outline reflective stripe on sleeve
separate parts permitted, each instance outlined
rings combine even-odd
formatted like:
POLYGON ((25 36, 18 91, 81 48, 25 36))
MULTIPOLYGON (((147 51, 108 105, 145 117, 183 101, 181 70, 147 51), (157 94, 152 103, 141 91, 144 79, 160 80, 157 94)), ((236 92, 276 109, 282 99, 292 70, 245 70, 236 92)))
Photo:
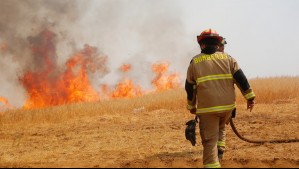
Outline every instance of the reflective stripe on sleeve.
POLYGON ((244 96, 247 100, 249 100, 255 97, 255 93, 253 92, 251 92, 249 93, 244 96))

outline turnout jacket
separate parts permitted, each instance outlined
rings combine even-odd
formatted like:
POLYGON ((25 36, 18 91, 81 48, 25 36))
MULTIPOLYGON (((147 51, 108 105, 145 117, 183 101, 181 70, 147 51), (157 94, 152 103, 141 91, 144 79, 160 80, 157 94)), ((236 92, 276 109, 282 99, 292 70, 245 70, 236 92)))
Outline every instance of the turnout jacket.
POLYGON ((213 54, 208 54, 202 53, 194 57, 193 58, 188 68, 186 81, 185 85, 185 89, 187 93, 187 98, 188 102, 187 109, 189 110, 197 108, 197 114, 219 112, 228 111, 232 110, 236 107, 235 103, 236 97, 234 84, 236 84, 242 93, 246 100, 252 100, 256 97, 254 93, 250 86, 246 77, 235 59, 226 53, 221 52, 217 52, 213 54))

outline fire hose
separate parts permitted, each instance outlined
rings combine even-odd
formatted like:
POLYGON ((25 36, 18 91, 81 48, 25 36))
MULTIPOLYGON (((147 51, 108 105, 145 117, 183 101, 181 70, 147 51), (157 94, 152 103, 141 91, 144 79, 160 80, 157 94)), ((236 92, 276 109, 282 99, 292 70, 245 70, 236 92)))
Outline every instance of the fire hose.
MULTIPOLYGON (((232 117, 230 119, 230 124, 234 133, 238 136, 237 137, 246 142, 251 143, 260 144, 271 143, 275 144, 284 143, 288 143, 299 142, 299 139, 282 139, 264 140, 254 140, 243 137, 238 131, 233 121, 233 117, 234 119, 236 115, 236 109, 234 109, 232 113, 232 117)), ((188 121, 186 124, 187 126, 185 130, 185 135, 186 139, 190 141, 194 147, 196 144, 196 131, 195 133, 196 127, 196 123, 198 123, 198 116, 195 116, 195 119, 193 120, 188 121)))
POLYGON ((265 140, 252 140, 244 137, 240 134, 236 128, 236 127, 233 121, 233 117, 234 119, 236 114, 236 109, 234 109, 232 113, 232 118, 230 120, 230 124, 234 133, 239 137, 237 138, 241 138, 240 139, 249 143, 261 144, 270 143, 286 143, 299 142, 299 139, 283 139, 279 140, 281 139, 265 140))

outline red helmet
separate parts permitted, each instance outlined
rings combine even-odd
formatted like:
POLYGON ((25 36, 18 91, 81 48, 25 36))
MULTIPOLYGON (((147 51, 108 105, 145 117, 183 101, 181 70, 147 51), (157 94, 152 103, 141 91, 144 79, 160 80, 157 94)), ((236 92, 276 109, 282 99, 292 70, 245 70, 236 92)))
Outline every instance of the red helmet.
POLYGON ((216 31, 211 29, 206 29, 208 30, 204 30, 198 37, 197 35, 197 40, 199 44, 200 42, 201 41, 206 38, 215 38, 219 40, 220 43, 223 39, 224 38, 220 36, 216 31))

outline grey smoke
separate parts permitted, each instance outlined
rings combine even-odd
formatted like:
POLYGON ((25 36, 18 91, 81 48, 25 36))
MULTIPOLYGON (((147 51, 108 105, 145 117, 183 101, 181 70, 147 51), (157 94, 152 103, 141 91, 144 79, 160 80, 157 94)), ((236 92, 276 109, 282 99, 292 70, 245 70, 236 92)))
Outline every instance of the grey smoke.
POLYGON ((154 75, 151 71, 150 65, 158 61, 168 61, 172 64, 170 70, 182 73, 182 78, 184 77, 185 67, 188 62, 182 44, 184 44, 184 30, 181 18, 181 12, 178 4, 171 0, 60 0, 0 0, 0 41, 8 43, 8 50, 0 53, 0 78, 1 82, 0 95, 6 97, 14 105, 21 106, 27 96, 18 82, 18 78, 22 71, 34 68, 36 61, 32 56, 29 49, 29 37, 35 36, 42 30, 46 28, 56 33, 57 51, 57 63, 62 64, 75 51, 83 48, 84 44, 88 44, 97 47, 108 56, 109 67, 112 72, 104 77, 91 79, 96 85, 103 83, 113 85, 121 79, 122 75, 118 71, 118 67, 125 63, 131 63, 134 70, 127 75, 134 79, 139 83, 146 88, 150 88, 150 81, 154 75))
MULTIPOLYGON (((30 42, 29 37, 38 35, 37 34, 45 28, 51 29, 58 34, 58 40, 65 38, 63 35, 68 29, 63 29, 64 25, 70 24, 76 22, 80 13, 78 7, 80 1, 70 0, 56 1, 36 0, 0 0, 0 43, 6 43, 9 49, 0 52, 0 76, 1 84, 0 95, 6 97, 14 106, 21 106, 26 98, 25 92, 17 79, 22 75, 24 70, 34 69, 38 66, 37 59, 31 55, 29 43, 30 42)), ((81 7, 84 7, 84 4, 80 4, 81 7)))

